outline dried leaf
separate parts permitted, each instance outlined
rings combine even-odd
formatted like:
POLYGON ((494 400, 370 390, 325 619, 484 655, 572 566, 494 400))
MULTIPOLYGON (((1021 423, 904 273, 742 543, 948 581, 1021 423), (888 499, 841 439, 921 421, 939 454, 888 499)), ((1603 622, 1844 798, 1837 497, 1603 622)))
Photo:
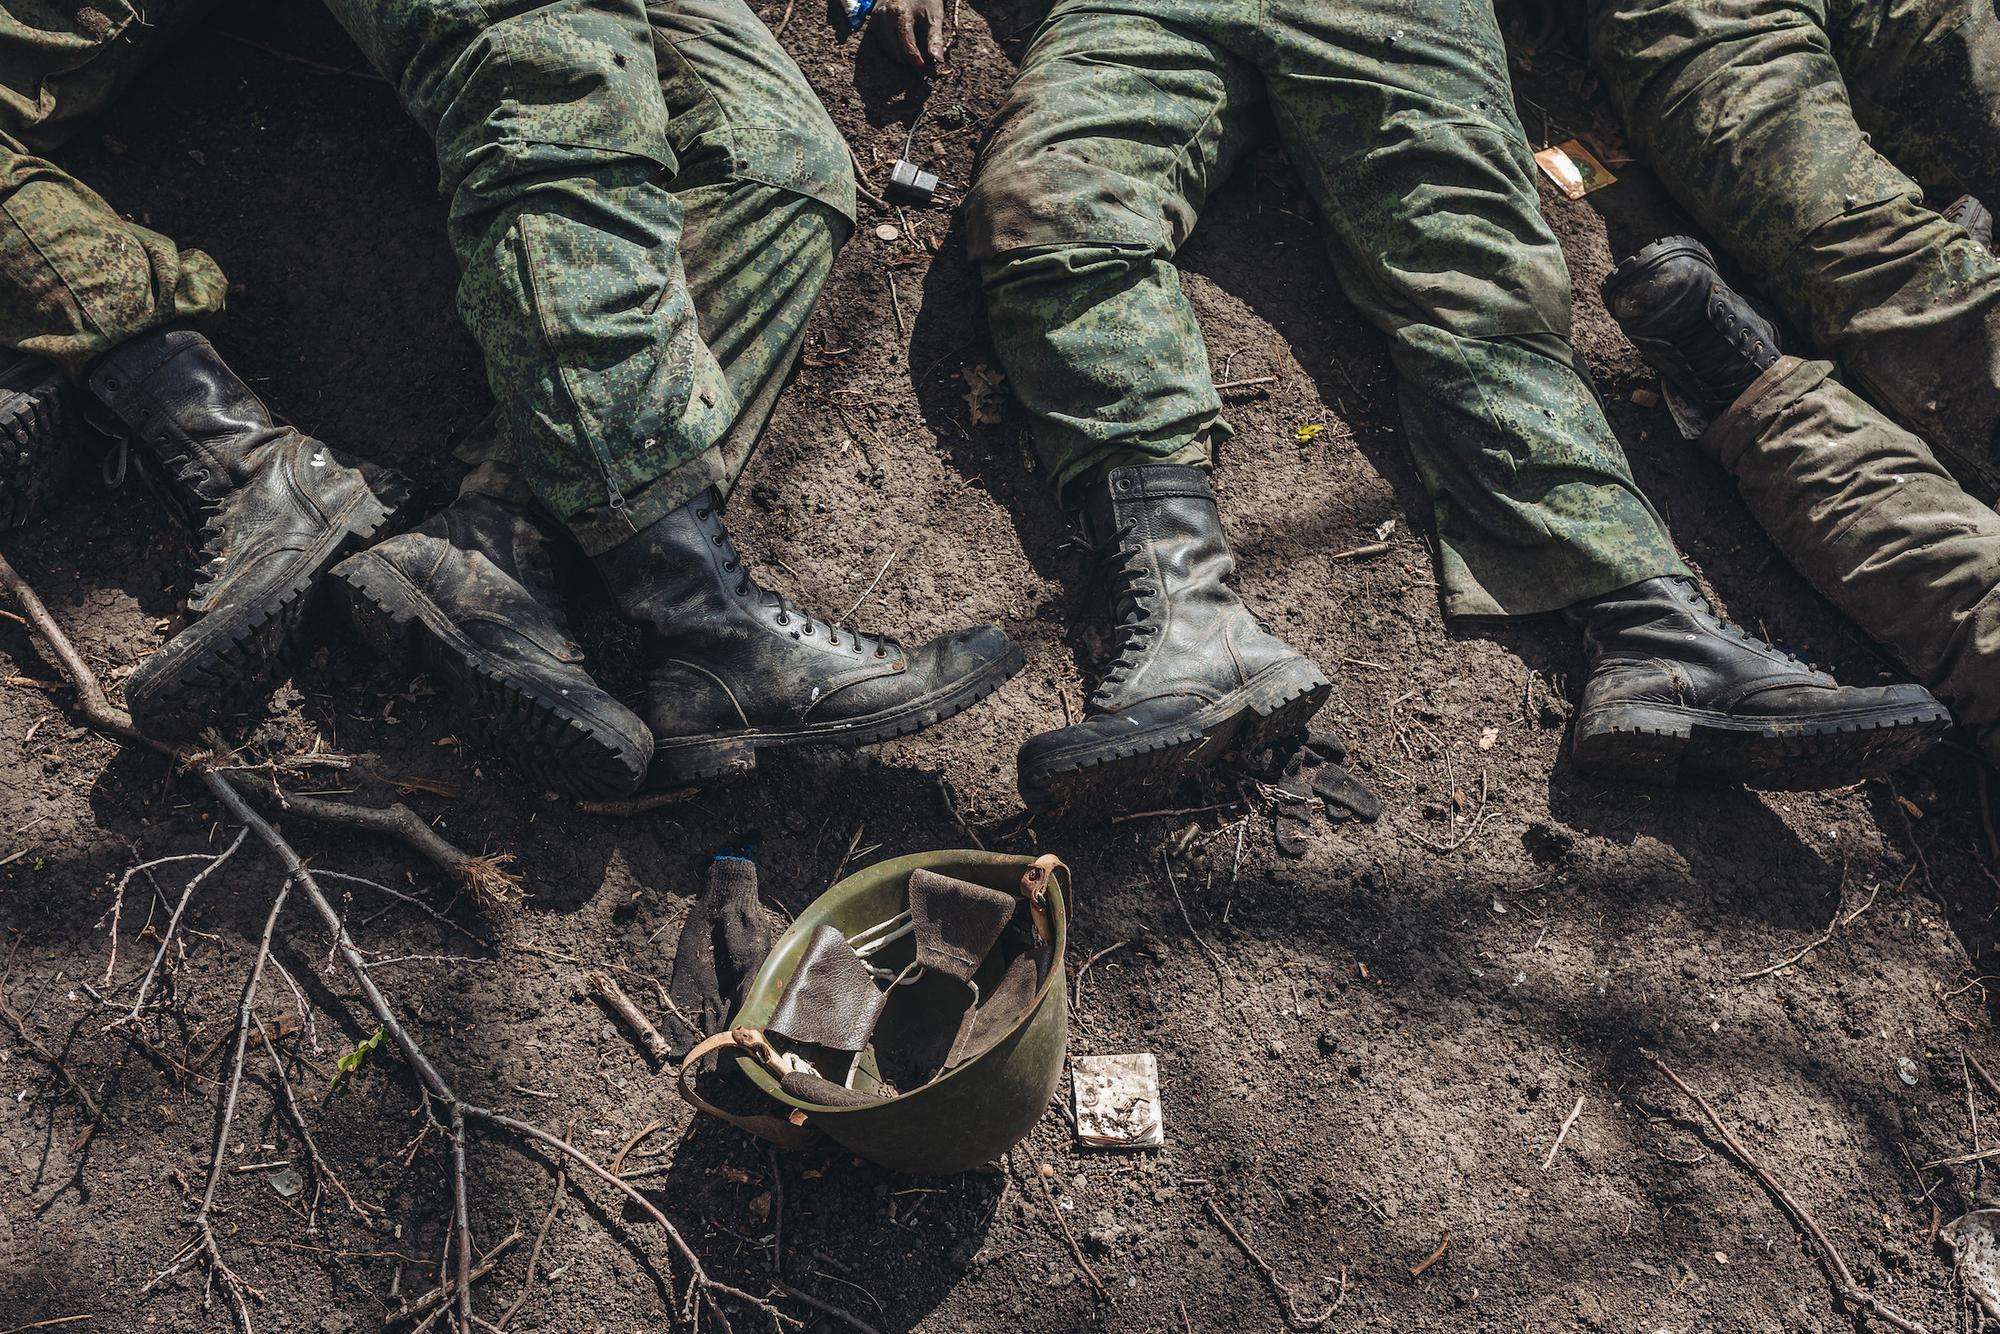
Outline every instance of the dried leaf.
POLYGON ((983 363, 976 363, 962 372, 967 388, 964 398, 969 407, 971 420, 974 425, 998 425, 1002 419, 1001 414, 1006 392, 1006 378, 1003 373, 983 363))

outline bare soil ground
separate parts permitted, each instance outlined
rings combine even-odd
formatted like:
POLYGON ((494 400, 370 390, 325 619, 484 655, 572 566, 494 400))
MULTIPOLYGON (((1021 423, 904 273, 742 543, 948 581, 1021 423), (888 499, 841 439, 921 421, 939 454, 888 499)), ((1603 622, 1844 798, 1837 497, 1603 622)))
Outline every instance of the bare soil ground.
MULTIPOLYGON (((1933 1235, 1989 1191, 1979 1167, 1921 1168, 1984 1143, 2000 1107, 1960 1055, 2000 1070, 1984 983, 1994 968, 1986 776, 1950 749, 1890 784, 1810 796, 1607 787, 1572 773, 1562 747, 1579 646, 1559 620, 1445 630, 1431 580, 1424 504, 1400 441, 1383 348, 1334 288, 1307 204, 1271 154, 1223 192, 1184 256, 1219 377, 1276 379, 1230 397, 1238 432, 1217 475, 1248 598, 1339 680, 1324 716, 1389 806, 1378 825, 1319 829, 1302 860, 1276 855, 1268 811, 1233 808, 1090 828, 1023 829, 1012 782, 1015 747, 1080 703, 1091 657, 1083 572, 1011 407, 998 426, 973 423, 963 372, 990 359, 952 211, 911 210, 911 240, 880 241, 871 214, 841 260, 801 372, 733 509, 740 538, 779 588, 830 612, 868 595, 860 620, 913 636, 994 617, 1028 646, 1029 670, 983 707, 930 733, 865 754, 802 757, 644 818, 598 819, 527 791, 454 744, 424 683, 386 679, 335 631, 245 744, 261 756, 330 748, 460 795, 405 798, 465 847, 515 853, 532 897, 519 909, 481 911, 394 847, 286 826, 315 864, 399 885, 490 945, 357 887, 349 918, 402 1012, 467 1095, 560 1126, 604 1156, 656 1117, 647 1187, 721 1277, 766 1293, 776 1221, 794 1281, 883 1329, 1279 1329, 1276 1295, 1204 1206, 1211 1199, 1312 1311, 1343 1298, 1327 1329, 1819 1330, 1849 1325, 1795 1228, 1643 1057, 1654 1050, 1692 1082, 1822 1223, 1866 1288, 1934 1330, 1973 1327, 1933 1235), (1080 884, 1071 967, 1101 950, 1073 1019, 1073 1052, 1158 1052, 1169 1142, 1151 1155, 1080 1154, 1054 1109, 1008 1167, 933 1182, 897 1178, 825 1149, 774 1161, 734 1132, 697 1124, 551 951, 662 977, 706 852, 735 829, 760 826, 766 897, 796 911, 844 865, 964 842, 939 779, 990 845, 1062 852, 1080 884), (1056 1226, 1058 1210, 1113 1299, 1097 1298, 1056 1226), (1335 562, 1395 518, 1388 555, 1335 562), (1170 844, 1187 906, 1184 918, 1161 871, 1170 844)), ((179 1250, 215 1126, 223 1043, 278 871, 251 847, 201 893, 151 1053, 112 1034, 91 995, 107 967, 110 887, 136 861, 215 848, 225 835, 198 785, 78 727, 24 629, 1 622, 0 731, 0 986, 30 1029, 104 1105, 106 1124, 80 1151, 78 1104, 9 1028, 0 1038, 0 1329, 87 1314, 68 1329, 216 1331, 230 1319, 191 1276, 142 1301, 139 1288, 179 1250)), ((236 282, 222 350, 290 418, 451 494, 450 449, 487 406, 475 350, 459 327, 430 149, 317 7, 238 3, 187 42, 63 157, 120 208, 217 255, 236 282)), ((263 1061, 253 1060, 224 1197, 222 1246, 252 1284, 259 1327, 341 1334, 432 1283, 447 1203, 435 1137, 406 1165, 416 1086, 387 1046, 329 1091, 334 1059, 374 1028, 316 926, 292 909, 276 955, 309 1003, 299 1089, 330 1159, 402 1232, 370 1233, 328 1201, 314 1226, 259 1165, 299 1154, 263 1061)), ((1582 206, 1548 195, 1578 286, 1578 339, 1647 487, 1732 613, 1860 682, 1889 667, 1777 560, 1718 474, 1629 396, 1648 379, 1593 295, 1614 255, 1679 224, 1641 168, 1582 206)), ((161 643, 187 585, 186 542, 143 487, 90 485, 6 548, 111 683, 161 643)), ((660 1240, 603 1191, 571 1192, 514 1330, 663 1328, 679 1302, 660 1240)), ((970 5, 913 141, 956 198, 1040 5, 970 5)), ((879 188, 922 91, 872 49, 837 40, 809 2, 784 35, 879 188)), ((540 1220, 552 1188, 546 1161, 476 1143, 474 1221, 482 1245, 540 1220)), ((1520 72, 1523 118, 1539 147, 1598 123, 1581 75, 1552 60, 1520 72)), ((112 984, 130 988, 164 919, 143 878, 126 903, 112 984)), ((606 677, 631 688, 630 644, 600 605, 584 625, 606 677)), ((524 1246, 479 1288, 492 1319, 523 1285, 524 1246)), ((272 977, 260 1013, 298 1008, 272 977)))

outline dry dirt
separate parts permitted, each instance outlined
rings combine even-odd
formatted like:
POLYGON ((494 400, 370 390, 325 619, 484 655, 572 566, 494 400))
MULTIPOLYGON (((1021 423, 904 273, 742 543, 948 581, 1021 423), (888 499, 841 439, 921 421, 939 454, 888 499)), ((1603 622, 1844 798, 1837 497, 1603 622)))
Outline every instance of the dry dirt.
MULTIPOLYGON (((783 1171, 783 1245, 798 1284, 885 1329, 1279 1329, 1275 1293, 1203 1207, 1212 1199, 1312 1310, 1345 1294, 1327 1329, 1815 1330, 1849 1325, 1794 1227, 1643 1058, 1654 1050, 1686 1076, 1822 1222, 1865 1287, 1935 1330, 1970 1327, 1933 1231, 1983 1195, 1980 1169, 1919 1166, 1973 1148, 2000 1111, 1960 1055, 2000 1071, 1982 979, 1993 962, 1985 774, 1949 749, 1890 784, 1805 796, 1609 787, 1574 774, 1562 751, 1579 645, 1559 619, 1445 630, 1430 577, 1425 509, 1400 440, 1382 345, 1337 293, 1302 198, 1276 155, 1259 158, 1215 203, 1184 257, 1219 376, 1276 380, 1231 398, 1238 433, 1217 473, 1249 600, 1338 678, 1326 713, 1389 808, 1376 826, 1319 827, 1303 860, 1275 854, 1268 814, 1235 808, 1087 828, 1023 830, 1011 782, 1015 747, 1080 701, 1089 661, 1083 572, 1011 408, 997 427, 970 421, 963 372, 990 359, 952 212, 909 214, 936 258, 863 229, 841 258, 802 371, 734 508, 739 536, 777 586, 815 608, 846 608, 879 576, 861 620, 913 636, 993 617, 1027 645, 1029 669, 983 707, 928 734, 869 753, 801 758, 642 819, 598 819, 526 792, 455 745, 423 683, 385 679, 335 634, 247 742, 254 753, 367 752, 379 770, 464 790, 407 799, 464 846, 515 853, 532 896, 521 909, 481 912, 393 848, 288 827, 313 862, 427 895, 491 947, 357 889, 352 918, 402 1012, 468 1095, 561 1126, 602 1154, 659 1117, 650 1189, 721 1277, 767 1292, 771 1172, 783 1171), (824 1150, 773 1161, 733 1132, 699 1125, 547 950, 661 976, 706 851, 736 828, 760 826, 766 896, 796 910, 846 864, 964 842, 939 778, 991 845, 1065 854, 1081 889, 1071 963, 1128 940, 1091 969, 1072 1050, 1158 1052, 1169 1142, 1141 1157, 1079 1154, 1054 1110, 1003 1171, 903 1180, 824 1150), (1112 1305, 1083 1280, 1032 1171, 1041 1164, 1112 1305), (1795 966, 1745 981, 1865 903, 1872 906, 1795 966), (1185 920, 1162 875, 1162 850, 1187 838, 1185 920), (1389 555, 1334 562, 1395 518, 1389 555)), ((142 1301, 139 1287, 178 1251, 214 1129, 223 1040, 277 872, 250 849, 200 896, 154 1057, 114 1035, 87 991, 105 971, 110 887, 133 861, 214 847, 218 814, 194 784, 75 725, 63 690, 0 685, 0 946, 6 998, 107 1109, 103 1130, 78 1153, 78 1106, 10 1030, 0 1029, 0 1329, 82 1315, 69 1329, 221 1331, 230 1317, 187 1278, 142 1301)), ((333 443, 417 474, 442 501, 456 478, 448 449, 486 410, 475 350, 459 327, 429 147, 316 6, 239 2, 194 36, 62 156, 120 208, 217 255, 237 283, 219 344, 279 409, 333 443)), ((261 1297, 259 1327, 333 1334, 376 1327, 400 1262, 404 1295, 426 1284, 445 1212, 435 1141, 404 1167, 415 1085, 386 1047, 330 1092, 333 1059, 374 1028, 315 925, 293 909, 277 956, 311 1001, 300 1090, 334 1164, 403 1231, 379 1236, 324 1206, 315 1232, 259 1169, 227 1176, 222 1245, 261 1297)), ((1641 168, 1582 206, 1548 195, 1578 286, 1578 339, 1647 487, 1732 613, 1860 682, 1890 668, 1778 561, 1720 476, 1629 395, 1648 381, 1593 294, 1617 253, 1678 225, 1641 168)), ((5 548, 112 682, 158 645, 188 583, 184 541, 143 487, 91 485, 5 548)), ((676 1300, 660 1240, 600 1191, 560 1213, 517 1330, 662 1329, 676 1300)), ((972 4, 914 141, 956 198, 1039 5, 972 4)), ((784 35, 879 186, 922 91, 871 47, 838 40, 810 2, 784 35)), ((482 1140, 472 1174, 481 1243, 540 1220, 552 1187, 547 1163, 482 1140)), ((1539 146, 1597 123, 1577 71, 1548 60, 1520 72, 1524 121, 1539 146)), ((295 1156, 262 1062, 253 1062, 233 1164, 295 1156)), ((114 982, 130 988, 161 915, 143 882, 126 905, 114 982)), ((607 678, 631 687, 630 644, 599 605, 584 625, 607 678)), ((54 677, 21 628, 0 620, 0 673, 54 677)), ((522 1285, 522 1250, 480 1288, 493 1318, 522 1285)), ((263 1011, 297 1005, 274 978, 263 1011)))

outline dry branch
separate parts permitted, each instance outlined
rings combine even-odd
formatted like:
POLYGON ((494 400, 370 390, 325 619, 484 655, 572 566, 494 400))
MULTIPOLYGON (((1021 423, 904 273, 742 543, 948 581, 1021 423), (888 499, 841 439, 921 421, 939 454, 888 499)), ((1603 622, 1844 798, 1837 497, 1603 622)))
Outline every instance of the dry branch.
POLYGON ((600 969, 587 972, 584 976, 586 989, 605 1004, 626 1024, 659 1067, 671 1068, 674 1064, 670 1045, 652 1022, 609 973, 600 969))
POLYGON ((1335 1314, 1338 1306, 1331 1306, 1316 1316, 1299 1315, 1295 1292, 1280 1279, 1276 1271, 1232 1224, 1212 1198, 1206 1198, 1203 1204, 1218 1224, 1258 1267, 1279 1299, 1285 1326, 1290 1329, 1312 1329, 1324 1324, 1335 1314))
POLYGON ((1694 1102, 1733 1158, 1756 1177, 1815 1246, 1834 1291, 1836 1301, 1908 1334, 1928 1334, 1927 1326, 1904 1316, 1858 1286, 1837 1249, 1811 1213, 1795 1199, 1725 1126, 1714 1107, 1656 1055, 1647 1052, 1647 1059, 1682 1093, 1694 1102))
POLYGON ((95 729, 170 756, 196 777, 235 822, 246 827, 279 862, 285 877, 276 892, 239 1007, 234 1048, 207 1185, 195 1218, 195 1239, 141 1290, 149 1293, 197 1260, 205 1260, 212 1281, 222 1284, 237 1324, 248 1334, 252 1329, 246 1298, 262 1295, 227 1266, 210 1221, 241 1085, 253 1006, 279 915, 291 891, 298 889, 320 919, 367 1006, 415 1076, 425 1102, 444 1107, 449 1123, 457 1274, 440 1276, 447 1284, 454 1280, 459 1325, 468 1334, 474 1327, 469 1290, 476 1271, 471 1255, 465 1152, 467 1123, 474 1120, 553 1150, 624 1197, 661 1229, 687 1268, 690 1280, 682 1318, 693 1318, 698 1301, 714 1327, 728 1334, 732 1327, 720 1303, 725 1297, 757 1312, 777 1327, 802 1325, 764 1299, 713 1278, 673 1222, 639 1190, 615 1176, 567 1139, 496 1111, 464 1102, 405 1027, 374 979, 334 904, 288 840, 245 800, 245 787, 269 798, 282 809, 315 820, 395 837, 478 892, 501 896, 518 891, 518 879, 504 869, 508 857, 470 857, 446 842, 403 805, 377 810, 287 795, 259 775, 218 773, 213 755, 178 749, 139 735, 127 714, 111 705, 96 677, 33 590, 6 559, 0 555, 0 590, 22 608, 27 625, 42 639, 77 691, 79 711, 95 729))
POLYGON ((81 1150, 96 1132, 104 1118, 102 1110, 88 1091, 59 1058, 29 1030, 23 1017, 14 1010, 0 993, 0 1018, 5 1018, 34 1056, 62 1078, 72 1094, 88 1114, 88 1123, 73 1144, 73 1150, 81 1150))

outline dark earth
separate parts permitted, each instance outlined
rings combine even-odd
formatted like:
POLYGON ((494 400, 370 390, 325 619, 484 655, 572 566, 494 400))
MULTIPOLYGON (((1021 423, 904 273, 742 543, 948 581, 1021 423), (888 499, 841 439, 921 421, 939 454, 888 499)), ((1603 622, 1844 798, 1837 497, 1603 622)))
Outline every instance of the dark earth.
MULTIPOLYGON (((1216 475, 1247 598, 1338 681, 1321 719, 1388 807, 1376 825, 1314 823, 1302 859, 1275 851, 1270 794, 1234 771, 1164 799, 1177 813, 1104 824, 1026 825, 1012 784, 1015 748, 1079 707, 1103 637, 1087 631, 1088 581, 1011 404, 976 412, 966 392, 991 360, 955 214, 982 130, 1043 7, 1032 0, 964 6, 947 68, 928 95, 875 42, 840 39, 817 6, 764 4, 879 190, 904 144, 945 180, 938 207, 865 216, 818 313, 812 349, 731 512, 769 583, 809 606, 911 637, 992 618, 1027 646, 1028 670, 971 714, 877 751, 768 760, 757 777, 633 818, 598 817, 529 791, 457 744, 426 682, 387 679, 335 629, 241 745, 247 762, 328 752, 365 758, 359 769, 285 768, 291 788, 407 802, 468 850, 513 853, 530 897, 517 907, 473 905, 398 845, 283 821, 313 865, 394 884, 453 923, 353 884, 350 922, 398 1009, 465 1096, 572 1134, 602 1159, 653 1119, 665 1124, 627 1163, 720 1279, 768 1295, 778 1245, 793 1284, 881 1329, 1280 1329, 1282 1300, 1207 1202, 1268 1262, 1307 1318, 1339 1300, 1328 1330, 1818 1330, 1853 1326, 1795 1225, 1646 1058, 1653 1052, 1709 1097, 1742 1143, 1817 1217, 1863 1288, 1936 1332, 1978 1324, 1935 1243, 1937 1227, 1990 1195, 1981 1166, 1924 1167, 1990 1143, 2000 1104, 1967 1061, 1993 1069, 1994 830, 1985 771, 1950 745, 1895 780, 1815 796, 1606 786, 1574 773, 1563 748, 1581 649, 1560 618, 1445 629, 1430 572, 1427 511, 1401 443, 1383 344, 1340 296, 1282 156, 1261 156, 1217 199, 1183 257, 1219 380, 1275 378, 1228 394, 1238 431, 1216 475), (649 1012, 708 851, 754 826, 767 900, 796 912, 847 866, 969 842, 1067 857, 1080 895, 1068 967, 1096 955, 1072 1017, 1072 1052, 1157 1052, 1168 1142, 1131 1156, 1079 1151, 1056 1108, 1002 1166, 937 1181, 892 1176, 828 1148, 774 1158, 732 1129, 693 1123, 661 1074, 582 990, 580 964, 614 966, 649 1012), (1387 554, 1340 559, 1394 521, 1387 554), (1082 1275, 1058 1216, 1104 1286, 1082 1275)), ((211 1150, 235 1009, 279 871, 253 841, 197 895, 171 985, 134 1042, 106 1029, 136 985, 165 915, 144 875, 131 883, 105 988, 112 888, 135 862, 219 848, 232 833, 198 782, 80 727, 55 668, 18 623, 0 622, 0 993, 106 1113, 86 1147, 78 1100, 9 1026, 0 1035, 0 1328, 223 1331, 232 1317, 193 1270, 143 1298, 141 1287, 180 1252, 211 1150)), ((488 409, 476 351, 459 326, 430 147, 316 6, 240 0, 189 39, 61 157, 122 210, 217 256, 236 283, 218 345, 278 410, 330 442, 419 476, 442 504, 459 471, 449 452, 488 409)), ((222 1189, 219 1237, 262 1329, 356 1332, 435 1283, 448 1176, 435 1134, 402 1161, 421 1124, 413 1077, 387 1042, 333 1088, 334 1062, 376 1026, 296 896, 276 948, 310 1021, 282 1042, 320 1147, 360 1198, 385 1207, 392 1229, 368 1231, 336 1200, 279 1194, 277 1161, 303 1161, 265 1060, 253 1052, 222 1189)), ((1679 439, 1594 292, 1615 256, 1683 224, 1640 164, 1628 164, 1583 72, 1545 52, 1517 58, 1522 118, 1537 146, 1590 134, 1621 180, 1579 204, 1544 190, 1577 282, 1577 338, 1644 482, 1720 600, 1736 618, 1861 683, 1894 668, 1787 569, 1714 468, 1679 439)), ((51 518, 3 543, 113 690, 164 639, 188 585, 187 542, 145 487, 90 479, 51 518)), ((685 1274, 656 1229, 605 1189, 572 1184, 512 1330, 623 1331, 674 1326, 685 1274)), ((473 1223, 481 1247, 541 1222, 554 1186, 548 1158, 484 1136, 473 1143, 473 1223)), ((581 630, 613 688, 636 685, 631 643, 596 595, 581 630)), ((525 1243, 477 1287, 480 1315, 497 1321, 524 1287, 525 1243)), ((257 1012, 275 1022, 300 1001, 270 974, 257 1012)), ((168 902, 193 867, 158 868, 168 902)), ((809 1329, 837 1321, 779 1296, 809 1329)))

